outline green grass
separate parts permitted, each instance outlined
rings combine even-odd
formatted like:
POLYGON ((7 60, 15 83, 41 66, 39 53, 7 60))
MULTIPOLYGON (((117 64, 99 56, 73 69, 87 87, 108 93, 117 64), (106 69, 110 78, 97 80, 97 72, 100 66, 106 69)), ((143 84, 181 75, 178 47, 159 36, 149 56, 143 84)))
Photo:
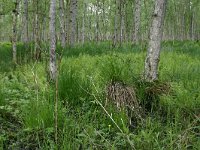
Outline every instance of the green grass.
MULTIPOLYGON (((198 149, 200 146, 199 138, 200 130, 199 121, 200 107, 200 80, 199 76, 200 72, 200 62, 199 55, 200 47, 199 43, 189 41, 179 42, 164 42, 161 54, 161 59, 159 67, 159 76, 160 80, 158 83, 150 84, 141 80, 146 52, 144 46, 132 46, 129 44, 125 44, 120 48, 111 49, 109 42, 96 45, 92 43, 64 49, 64 54, 60 69, 58 89, 59 98, 58 125, 59 129, 58 146, 54 143, 54 108, 55 88, 47 82, 45 62, 35 63, 30 62, 25 65, 27 58, 25 54, 23 45, 21 45, 21 57, 18 57, 22 65, 13 70, 5 65, 12 61, 11 47, 8 43, 2 44, 0 51, 2 55, 0 78, 0 107, 1 119, 5 124, 0 136, 0 147, 7 147, 16 149, 25 147, 35 149, 36 147, 40 149, 131 149, 181 149, 198 149), (146 111, 146 116, 143 123, 138 123, 136 127, 131 129, 128 125, 129 121, 124 111, 119 111, 111 104, 104 107, 106 97, 105 88, 112 81, 119 81, 135 88, 138 100, 145 106, 151 102, 152 108, 146 111), (163 84, 164 82, 171 86, 168 94, 155 94, 149 96, 146 90, 163 84), (9 117, 16 118, 16 121, 11 121, 9 117), (111 116, 106 114, 105 109, 111 116)), ((58 55, 63 50, 58 46, 58 55)))

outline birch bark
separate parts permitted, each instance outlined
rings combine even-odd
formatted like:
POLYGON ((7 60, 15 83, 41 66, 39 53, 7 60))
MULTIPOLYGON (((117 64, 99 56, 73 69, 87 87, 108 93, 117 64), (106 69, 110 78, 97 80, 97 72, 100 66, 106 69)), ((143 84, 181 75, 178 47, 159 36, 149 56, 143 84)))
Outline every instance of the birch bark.
POLYGON ((167 0, 156 0, 154 10, 152 22, 150 29, 150 37, 148 45, 148 50, 145 62, 145 78, 146 80, 151 82, 157 80, 158 78, 158 66, 160 55, 161 44, 162 36, 163 29, 162 29, 164 18, 164 14, 167 0))
POLYGON ((84 14, 82 20, 82 44, 84 44, 85 40, 85 25, 86 13, 87 9, 87 5, 84 1, 83 5, 83 9, 84 13, 83 11, 84 14))
POLYGON ((74 46, 76 39, 76 34, 77 36, 76 29, 76 23, 77 9, 77 0, 72 0, 70 6, 71 22, 70 20, 71 25, 71 29, 70 40, 70 45, 73 46, 74 46))
POLYGON ((24 24, 23 33, 23 41, 26 45, 28 42, 28 0, 24 0, 24 17, 23 15, 24 19, 23 17, 24 24))
POLYGON ((41 51, 39 45, 39 7, 38 9, 39 5, 39 0, 34 0, 35 10, 35 20, 34 25, 35 23, 34 29, 34 33, 35 31, 34 36, 34 47, 35 59, 38 60, 36 61, 41 60, 41 51))
POLYGON ((135 0, 135 4, 134 15, 134 30, 133 39, 133 43, 136 43, 137 44, 139 40, 139 36, 140 24, 140 20, 141 6, 141 0, 135 0))
POLYGON ((115 12, 114 25, 114 34, 113 43, 113 47, 116 47, 118 40, 118 16, 119 4, 119 0, 115 0, 115 8, 116 6, 115 12))
POLYGON ((96 41, 98 44, 99 40, 99 0, 97 0, 96 5, 96 32, 95 30, 96 34, 96 41))
POLYGON ((16 0, 14 4, 15 4, 15 6, 13 10, 13 34, 12 41, 13 55, 13 63, 16 64, 17 64, 17 45, 16 47, 17 43, 16 44, 17 40, 17 28, 18 14, 19 4, 19 0, 16 0))
POLYGON ((55 25, 56 9, 56 0, 51 0, 50 7, 50 19, 49 28, 50 32, 49 30, 50 34, 50 79, 54 81, 56 80, 57 67, 56 66, 56 52, 55 54, 56 46, 56 34, 55 25))
POLYGON ((61 38, 61 46, 64 48, 66 44, 66 38, 65 29, 65 25, 64 18, 65 20, 64 9, 64 0, 59 0, 59 4, 60 18, 59 17, 60 22, 60 26, 61 32, 60 30, 61 38))

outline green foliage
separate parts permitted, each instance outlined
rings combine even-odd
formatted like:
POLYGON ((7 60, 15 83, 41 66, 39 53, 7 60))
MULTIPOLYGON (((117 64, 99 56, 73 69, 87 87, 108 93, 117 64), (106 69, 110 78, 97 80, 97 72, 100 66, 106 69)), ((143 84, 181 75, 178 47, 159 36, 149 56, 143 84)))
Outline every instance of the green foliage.
MULTIPOLYGON (((15 66, 12 61, 12 45, 11 43, 3 42, 4 43, 0 43, 0 54, 1 52, 0 59, 0 72, 7 72, 12 70, 15 66)), ((30 43, 27 45, 21 44, 23 43, 18 43, 17 46, 17 64, 25 64, 30 62, 34 59, 33 50, 33 45, 34 44, 30 43)))
POLYGON ((12 66, 12 57, 11 44, 9 43, 0 43, 0 54, 1 52, 0 59, 0 63, 1 67, 0 68, 0 72, 6 71, 10 71, 10 70, 12 66))
POLYGON ((0 106, 6 105, 5 104, 5 100, 3 91, 3 87, 4 86, 0 85, 0 106))
MULTIPOLYGON (((161 61, 159 67, 160 77, 160 81, 155 83, 149 83, 142 81, 142 77, 145 55, 144 51, 132 50, 130 45, 124 45, 119 53, 120 48, 115 50, 109 49, 108 43, 99 44, 95 47, 90 45, 79 46, 72 48, 66 48, 65 53, 60 68, 58 91, 59 96, 58 115, 58 148, 54 141, 54 113, 55 87, 49 84, 46 79, 44 63, 37 63, 18 66, 15 71, 10 69, 12 71, 2 69, 0 84, 0 125, 4 128, 0 132, 0 147, 18 148, 41 149, 145 149, 198 149, 199 145, 198 135, 199 133, 199 119, 198 115, 200 112, 199 85, 200 63, 198 57, 199 44, 191 42, 182 43, 180 42, 163 43, 163 49, 161 53, 161 61), (110 104, 105 105, 106 93, 106 86, 113 81, 119 81, 135 89, 137 98, 142 105, 141 106, 147 108, 150 103, 150 109, 145 109, 146 113, 143 123, 139 122, 135 128, 129 126, 129 119, 124 111, 119 111, 114 105, 110 104)), ((63 49, 58 48, 58 54, 63 49)), ((5 56, 7 51, 3 49, 5 56)), ((7 49, 11 48, 8 43, 7 49)), ((26 57, 26 55, 21 55, 22 57, 26 57)), ((23 54, 23 47, 21 50, 23 54)))

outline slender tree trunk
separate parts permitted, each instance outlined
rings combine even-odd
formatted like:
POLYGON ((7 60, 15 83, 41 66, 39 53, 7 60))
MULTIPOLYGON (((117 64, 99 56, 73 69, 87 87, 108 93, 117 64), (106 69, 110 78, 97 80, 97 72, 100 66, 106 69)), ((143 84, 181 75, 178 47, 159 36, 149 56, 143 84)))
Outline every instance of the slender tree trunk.
POLYGON ((70 31, 69 33, 70 29, 70 16, 69 12, 70 8, 69 4, 69 0, 66 0, 66 11, 65 9, 66 15, 65 14, 66 18, 65 27, 66 34, 65 32, 66 36, 65 34, 67 44, 69 45, 70 41, 69 39, 70 37, 70 31))
POLYGON ((23 15, 24 19, 23 17, 24 24, 23 33, 23 41, 26 45, 28 42, 28 0, 24 0, 24 17, 23 15))
POLYGON ((119 1, 117 0, 115 0, 115 7, 116 7, 115 11, 114 24, 114 32, 113 43, 113 47, 116 47, 118 40, 118 15, 119 5, 119 1))
POLYGON ((99 11, 99 0, 97 0, 96 5, 96 32, 95 30, 96 34, 96 42, 99 42, 99 13, 98 15, 99 11))
POLYGON ((150 19, 149 20, 150 16, 148 14, 148 5, 147 1, 143 1, 145 12, 145 20, 148 20, 146 25, 145 26, 145 32, 141 35, 143 35, 142 40, 143 41, 145 41, 141 43, 144 43, 144 47, 146 44, 146 42, 149 36, 149 30, 150 26, 149 28, 150 24, 149 22, 151 21, 149 21, 150 19))
POLYGON ((64 0, 59 0, 59 4, 60 16, 59 21, 60 19, 60 28, 61 32, 60 30, 61 38, 61 46, 64 48, 66 44, 66 38, 65 29, 65 25, 64 18, 65 20, 64 9, 64 0))
POLYGON ((54 81, 55 81, 56 77, 57 70, 56 63, 56 52, 55 54, 56 46, 56 34, 55 25, 56 9, 56 0, 51 0, 50 7, 50 21, 49 25, 50 39, 50 79, 54 81))
MULTIPOLYGON (((41 39, 44 43, 45 42, 47 41, 47 36, 48 38, 47 34, 46 25, 47 19, 46 14, 43 14, 43 18, 42 16, 43 20, 42 18, 41 29, 42 30, 41 33, 42 34, 41 39)), ((46 12, 48 5, 47 7, 48 3, 49 2, 45 1, 44 6, 44 12, 46 12)))
POLYGON ((89 40, 92 41, 93 40, 92 27, 92 19, 91 14, 92 16, 92 7, 90 7, 90 11, 91 15, 88 15, 89 27, 89 33, 88 31, 89 40))
POLYGON ((56 94, 54 104, 54 120, 55 124, 54 126, 55 140, 56 146, 58 143, 58 81, 57 74, 56 57, 56 52, 55 54, 56 46, 56 0, 51 0, 50 3, 50 21, 49 25, 50 39, 50 79, 55 82, 56 94))
POLYGON ((103 9, 102 7, 103 11, 102 9, 103 13, 102 11, 103 15, 102 21, 103 25, 103 41, 107 40, 106 39, 107 28, 106 25, 106 20, 105 7, 105 0, 103 0, 103 3, 102 1, 103 9))
POLYGON ((126 7, 126 1, 123 1, 122 6, 122 42, 125 42, 126 40, 126 23, 125 25, 126 20, 125 15, 127 14, 125 13, 126 7))
POLYGON ((194 40, 194 12, 192 2, 189 0, 189 4, 190 14, 190 26, 189 29, 190 27, 189 33, 190 31, 190 40, 194 40))
POLYGON ((122 10, 123 0, 120 0, 119 9, 120 23, 120 38, 119 36, 120 42, 120 48, 123 40, 123 15, 122 10))
POLYGON ((124 13, 124 0, 120 0, 120 47, 121 45, 124 41, 125 28, 124 13))
POLYGON ((129 22, 128 24, 129 17, 128 16, 129 12, 128 7, 129 9, 130 2, 126 1, 125 2, 125 8, 124 12, 125 24, 125 34, 124 32, 125 36, 125 40, 126 42, 130 42, 129 38, 130 36, 129 37, 130 33, 126 31, 130 30, 129 29, 129 22))
POLYGON ((13 63, 17 64, 17 42, 16 44, 17 40, 17 22, 18 18, 17 20, 18 16, 18 12, 19 4, 19 0, 16 0, 14 4, 15 4, 15 6, 13 12, 13 35, 12 40, 13 54, 13 63))
POLYGON ((83 5, 83 9, 84 13, 82 20, 82 44, 84 44, 85 40, 85 25, 86 13, 87 9, 87 5, 84 1, 83 5))
POLYGON ((190 39, 193 40, 195 39, 194 36, 195 38, 194 33, 194 12, 192 12, 190 23, 190 39))
POLYGON ((41 51, 39 45, 40 47, 39 40, 39 7, 38 9, 39 5, 39 0, 34 0, 35 4, 35 21, 34 32, 35 32, 34 36, 35 34, 34 39, 34 45, 35 59, 38 60, 36 61, 41 60, 41 51))
POLYGON ((162 29, 164 18, 164 14, 166 6, 166 1, 168 0, 156 0, 155 2, 155 6, 153 16, 152 24, 150 30, 150 37, 149 41, 148 50, 145 62, 145 78, 146 80, 151 82, 157 80, 158 78, 158 66, 160 55, 161 44, 162 36, 163 29, 162 29))
POLYGON ((76 31, 77 33, 76 28, 76 23, 77 9, 77 0, 71 0, 70 9, 71 19, 70 24, 71 22, 71 28, 70 41, 70 45, 73 46, 74 46, 74 45, 76 41, 76 36, 77 34, 76 31))
POLYGON ((140 23, 140 19, 141 9, 141 0, 135 0, 135 4, 134 15, 134 30, 133 39, 133 43, 134 43, 138 44, 139 38, 140 23))
POLYGON ((185 33, 186 31, 185 32, 186 27, 184 26, 186 26, 185 21, 185 12, 184 12, 180 14, 181 18, 180 20, 181 24, 181 29, 179 33, 179 37, 180 35, 182 37, 182 41, 187 39, 187 34, 185 33))

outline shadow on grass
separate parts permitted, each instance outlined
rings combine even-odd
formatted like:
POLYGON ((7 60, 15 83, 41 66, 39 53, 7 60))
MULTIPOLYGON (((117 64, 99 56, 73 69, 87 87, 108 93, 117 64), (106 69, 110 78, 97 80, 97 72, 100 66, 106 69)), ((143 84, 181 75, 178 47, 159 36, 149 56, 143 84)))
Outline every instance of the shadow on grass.
POLYGON ((168 42, 163 42, 162 46, 162 50, 168 51, 172 51, 177 53, 184 54, 188 55, 192 57, 200 57, 200 41, 166 41, 168 42))
MULTIPOLYGON (((12 59, 12 44, 7 42, 3 42, 5 43, 0 43, 0 72, 8 72, 15 68, 15 64, 13 64, 12 59)), ((20 43, 18 43, 17 46, 17 64, 21 65, 24 64, 29 63, 32 59, 32 53, 33 45, 31 42, 29 45, 25 46, 24 44, 20 43)))
MULTIPOLYGON (((133 53, 140 52, 145 49, 144 45, 133 45, 130 43, 125 43, 120 47, 113 47, 111 42, 102 42, 98 44, 94 42, 90 42, 92 43, 79 44, 73 47, 66 47, 64 50, 64 56, 71 57, 77 57, 81 55, 88 55, 93 56, 107 54, 116 53, 133 53)), ((62 48, 59 45, 58 48, 58 52, 60 52, 62 48)))

